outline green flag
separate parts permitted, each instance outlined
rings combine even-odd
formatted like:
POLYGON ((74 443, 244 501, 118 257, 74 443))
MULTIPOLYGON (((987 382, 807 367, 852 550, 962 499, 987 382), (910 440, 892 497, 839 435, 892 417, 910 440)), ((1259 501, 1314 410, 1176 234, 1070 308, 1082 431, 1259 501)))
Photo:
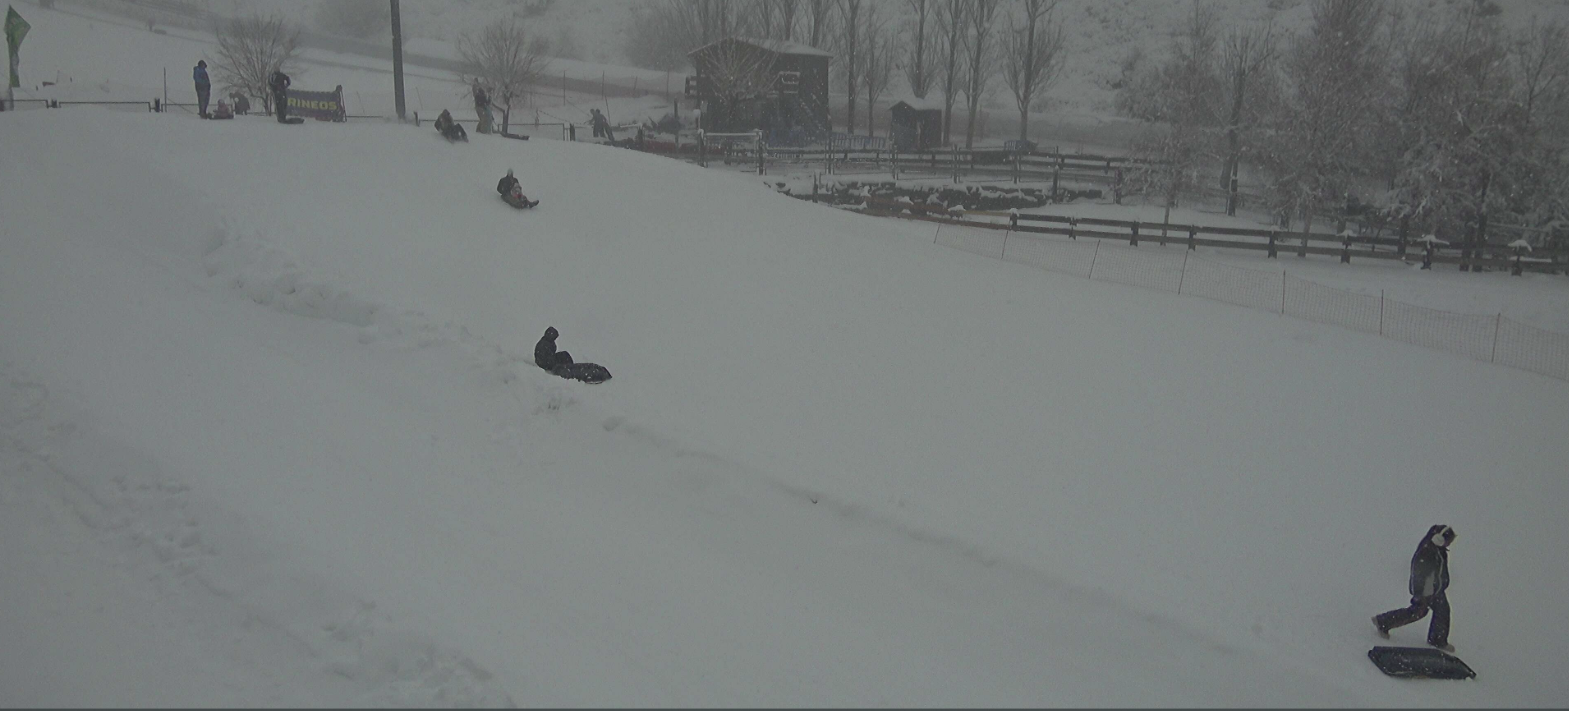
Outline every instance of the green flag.
POLYGON ((9 80, 8 87, 21 87, 18 72, 19 56, 19 48, 23 40, 30 29, 30 25, 15 11, 14 7, 9 6, 4 26, 4 32, 8 46, 9 80))

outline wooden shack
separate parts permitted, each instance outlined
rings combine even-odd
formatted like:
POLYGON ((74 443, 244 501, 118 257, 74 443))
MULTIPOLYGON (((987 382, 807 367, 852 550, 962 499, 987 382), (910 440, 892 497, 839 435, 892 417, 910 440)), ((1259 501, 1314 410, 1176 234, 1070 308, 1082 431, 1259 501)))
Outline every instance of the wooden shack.
POLYGON ((891 120, 891 133, 895 149, 901 151, 925 151, 936 147, 941 143, 943 106, 940 101, 910 97, 897 101, 890 106, 891 120))
POLYGON ((829 132, 828 76, 831 53, 804 44, 742 37, 730 37, 709 44, 688 53, 698 74, 687 82, 687 94, 701 102, 704 129, 713 132, 737 132, 761 130, 768 136, 792 135, 814 138, 829 132))

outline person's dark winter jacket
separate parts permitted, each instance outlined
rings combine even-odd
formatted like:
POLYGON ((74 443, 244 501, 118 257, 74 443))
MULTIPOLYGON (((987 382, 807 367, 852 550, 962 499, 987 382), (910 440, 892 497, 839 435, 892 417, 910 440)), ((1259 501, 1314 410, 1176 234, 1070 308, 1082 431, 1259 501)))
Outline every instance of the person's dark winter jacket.
POLYGON ((279 69, 269 77, 268 85, 274 97, 275 113, 279 122, 284 122, 287 117, 287 91, 291 83, 290 78, 279 69))
POLYGON ((451 141, 467 141, 466 132, 461 125, 456 123, 451 116, 449 111, 443 110, 435 122, 435 127, 439 133, 451 141))
POLYGON ((1447 565, 1447 544, 1455 538, 1453 529, 1444 525, 1433 525, 1412 556, 1409 585, 1409 591, 1413 598, 1429 598, 1446 591, 1451 581, 1447 565))
POLYGON ((536 365, 543 369, 554 372, 558 367, 573 364, 570 353, 565 351, 558 351, 555 342, 559 334, 554 327, 548 327, 535 348, 535 357, 536 365))
POLYGON ((201 60, 193 69, 193 79, 198 101, 198 114, 205 118, 208 114, 207 108, 210 98, 210 82, 206 67, 205 61, 201 60))
POLYGON ((514 176, 511 170, 499 181, 496 189, 498 193, 504 197, 511 195, 513 189, 519 185, 519 181, 514 176))

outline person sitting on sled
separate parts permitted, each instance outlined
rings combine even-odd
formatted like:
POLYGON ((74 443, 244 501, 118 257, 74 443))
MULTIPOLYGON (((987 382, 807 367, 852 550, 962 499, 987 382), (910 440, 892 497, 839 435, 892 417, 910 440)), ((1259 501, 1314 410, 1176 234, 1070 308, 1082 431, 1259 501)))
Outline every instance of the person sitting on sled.
POLYGON ((514 176, 513 172, 510 168, 506 175, 498 182, 497 190, 504 200, 514 207, 522 208, 537 205, 538 201, 530 201, 523 193, 519 182, 514 176))
POLYGON ((452 117, 449 111, 444 109, 435 121, 435 128, 442 135, 450 140, 458 140, 467 141, 466 132, 461 125, 456 123, 452 117))

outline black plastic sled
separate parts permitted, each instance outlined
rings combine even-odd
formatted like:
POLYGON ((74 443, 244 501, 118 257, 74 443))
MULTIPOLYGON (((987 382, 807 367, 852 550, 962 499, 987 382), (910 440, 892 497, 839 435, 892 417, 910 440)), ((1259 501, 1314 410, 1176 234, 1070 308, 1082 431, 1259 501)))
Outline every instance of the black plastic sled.
POLYGON ((280 122, 284 124, 295 125, 299 125, 304 123, 305 119, 301 117, 286 117, 280 122))
POLYGON ((1467 664, 1458 658, 1435 648, 1374 646, 1368 653, 1370 661, 1387 675, 1399 678, 1447 679, 1472 679, 1477 675, 1467 664))
POLYGON ((529 200, 516 201, 506 196, 502 196, 503 201, 515 209, 531 209, 539 204, 539 200, 527 201, 529 200))
POLYGON ((604 382, 612 377, 608 369, 603 366, 593 363, 574 363, 557 366, 549 371, 562 378, 573 379, 586 383, 592 384, 604 382))
POLYGON ((440 135, 450 142, 468 142, 468 137, 465 130, 459 125, 454 125, 452 130, 440 133, 440 135))

